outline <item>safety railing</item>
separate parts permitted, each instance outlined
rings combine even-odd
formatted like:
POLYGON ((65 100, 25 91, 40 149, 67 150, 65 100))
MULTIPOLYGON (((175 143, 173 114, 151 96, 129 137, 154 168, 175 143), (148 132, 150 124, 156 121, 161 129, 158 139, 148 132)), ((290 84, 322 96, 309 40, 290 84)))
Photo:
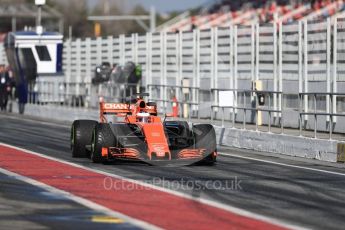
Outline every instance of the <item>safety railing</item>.
POLYGON ((266 91, 250 90, 228 89, 211 89, 212 101, 214 101, 218 104, 211 105, 211 122, 214 118, 214 108, 220 108, 222 111, 222 125, 224 127, 225 109, 230 109, 232 112, 231 120, 233 129, 235 127, 237 110, 242 110, 244 114, 243 119, 243 123, 242 128, 246 130, 246 126, 247 122, 246 119, 248 111, 254 111, 256 119, 255 120, 255 125, 257 132, 259 127, 258 116, 259 112, 268 112, 268 132, 271 132, 272 120, 272 113, 278 113, 281 119, 280 122, 281 133, 284 133, 284 124, 283 113, 281 109, 272 108, 272 100, 275 96, 279 96, 280 100, 280 105, 284 104, 283 103, 283 96, 282 92, 274 91, 266 91), (232 93, 233 97, 233 104, 227 105, 219 105, 219 91, 227 91, 232 93), (258 105, 259 97, 268 98, 268 106, 262 106, 258 105), (243 106, 238 106, 236 98, 242 94, 243 100, 243 106), (255 104, 251 103, 251 107, 247 107, 247 97, 253 98, 254 103, 255 104))
POLYGON ((309 115, 314 117, 314 138, 317 138, 318 128, 318 117, 321 116, 325 116, 329 118, 329 139, 332 139, 334 118, 337 117, 345 117, 345 113, 337 113, 336 110, 336 103, 337 97, 345 97, 345 93, 331 93, 310 92, 306 93, 299 93, 299 135, 302 136, 303 124, 303 117, 309 115), (317 99, 318 97, 322 97, 326 98, 326 102, 329 106, 327 110, 325 111, 318 111, 317 104, 317 99), (312 96, 313 100, 313 109, 309 110, 308 106, 307 102, 307 106, 304 110, 303 108, 304 104, 306 104, 306 99, 309 103, 309 96, 312 96))
POLYGON ((38 82, 29 86, 28 95, 28 103, 33 104, 52 104, 64 106, 75 107, 98 107, 98 103, 100 98, 102 97, 104 101, 115 102, 121 102, 125 101, 127 97, 135 93, 141 91, 145 91, 141 87, 136 84, 123 84, 107 83, 94 85, 90 83, 78 83, 56 82, 38 82))
POLYGON ((292 97, 279 91, 228 89, 213 89, 206 91, 197 87, 151 84, 144 88, 137 85, 116 84, 110 83, 95 85, 84 83, 71 83, 61 82, 55 83, 49 82, 39 85, 29 86, 29 103, 42 104, 51 104, 69 107, 76 107, 97 108, 101 96, 105 101, 120 102, 139 90, 141 92, 151 92, 149 100, 157 103, 161 113, 171 113, 173 104, 178 104, 178 116, 189 120, 196 119, 200 122, 210 122, 214 124, 220 123, 224 126, 249 130, 266 131, 271 132, 311 137, 313 133, 315 138, 324 138, 329 131, 329 138, 344 138, 342 129, 345 113, 339 112, 345 104, 345 93, 318 93, 320 92, 293 94, 297 97, 292 97), (326 123, 319 119, 320 116, 327 117, 326 123), (314 118, 314 129, 306 124, 313 126, 312 120, 307 117, 314 118), (264 98, 264 106, 258 103, 264 98), (341 117, 337 123, 336 117, 341 117), (304 125, 306 132, 302 132, 304 125), (225 105, 222 100, 228 101, 225 105), (202 121, 199 117, 202 112, 202 121), (223 94, 220 92, 228 92, 223 94))
POLYGON ((199 91, 199 87, 180 86, 172 85, 148 84, 147 89, 150 94, 150 100, 156 102, 162 103, 163 112, 166 113, 167 111, 167 103, 177 103, 178 107, 178 111, 183 111, 179 113, 179 117, 183 117, 183 116, 187 115, 189 120, 190 120, 192 116, 193 106, 195 106, 194 110, 197 114, 195 117, 200 118, 198 109, 200 102, 199 91), (187 105, 187 110, 183 107, 187 105))
POLYGON ((138 84, 134 84, 126 83, 122 84, 112 83, 106 83, 104 84, 100 84, 92 87, 96 87, 96 89, 99 89, 93 94, 104 99, 104 101, 123 102, 124 102, 130 98, 130 97, 136 93, 143 92, 146 90, 138 84))
POLYGON ((40 105, 51 104, 64 106, 77 107, 88 107, 88 101, 91 97, 91 87, 92 87, 90 83, 77 83, 55 82, 37 82, 37 83, 29 86, 28 97, 28 104, 36 104, 40 105))

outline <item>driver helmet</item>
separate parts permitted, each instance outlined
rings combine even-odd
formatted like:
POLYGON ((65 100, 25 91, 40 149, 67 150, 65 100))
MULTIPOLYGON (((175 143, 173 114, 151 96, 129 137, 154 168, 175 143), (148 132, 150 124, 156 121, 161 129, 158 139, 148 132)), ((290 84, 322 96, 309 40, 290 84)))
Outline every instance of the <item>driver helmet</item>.
POLYGON ((137 113, 137 121, 140 122, 144 123, 148 123, 148 121, 150 114, 145 112, 139 112, 141 113, 137 113))

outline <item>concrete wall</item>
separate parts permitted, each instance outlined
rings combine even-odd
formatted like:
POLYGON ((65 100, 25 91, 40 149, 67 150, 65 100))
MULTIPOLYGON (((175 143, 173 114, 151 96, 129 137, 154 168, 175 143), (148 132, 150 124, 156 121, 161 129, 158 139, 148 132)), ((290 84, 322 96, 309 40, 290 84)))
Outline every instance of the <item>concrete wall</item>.
POLYGON ((276 134, 236 129, 216 127, 219 138, 219 143, 225 146, 254 150, 262 152, 268 152, 292 156, 314 159, 323 161, 336 162, 337 160, 337 145, 338 141, 332 140, 324 140, 280 134, 276 134))

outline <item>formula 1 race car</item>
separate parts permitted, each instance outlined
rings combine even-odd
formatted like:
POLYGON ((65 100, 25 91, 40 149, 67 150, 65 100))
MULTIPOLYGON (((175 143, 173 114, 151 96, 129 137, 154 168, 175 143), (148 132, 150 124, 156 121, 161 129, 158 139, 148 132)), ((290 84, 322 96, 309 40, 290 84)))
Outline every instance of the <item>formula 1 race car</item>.
POLYGON ((213 126, 209 124, 198 124, 190 126, 186 121, 167 121, 165 116, 163 121, 157 114, 157 105, 153 102, 144 102, 143 97, 149 95, 144 93, 134 95, 129 101, 129 103, 110 103, 100 102, 100 122, 89 120, 75 120, 72 125, 71 132, 71 148, 73 157, 89 157, 93 162, 98 163, 105 162, 112 159, 120 159, 139 160, 151 162, 178 162, 185 161, 193 163, 200 162, 209 164, 213 164, 216 160, 217 155, 216 144, 216 135, 213 126), (123 121, 112 123, 107 120, 107 115, 114 115, 118 117, 123 117, 123 121))

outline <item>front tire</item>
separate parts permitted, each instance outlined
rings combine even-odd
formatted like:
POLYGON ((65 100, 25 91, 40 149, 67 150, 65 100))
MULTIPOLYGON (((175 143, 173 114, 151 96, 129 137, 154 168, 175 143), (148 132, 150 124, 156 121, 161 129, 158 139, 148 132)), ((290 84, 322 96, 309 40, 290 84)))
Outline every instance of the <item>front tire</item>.
POLYGON ((193 132, 195 139, 195 148, 200 149, 206 149, 204 159, 199 162, 200 163, 209 165, 213 165, 216 161, 216 155, 213 154, 217 152, 217 149, 216 134, 213 126, 209 124, 199 124, 193 126, 193 132))
POLYGON ((105 123, 100 123, 95 126, 95 127, 92 133, 91 155, 91 160, 95 163, 102 163, 106 161, 106 159, 102 157, 102 148, 105 147, 115 147, 115 140, 114 135, 111 129, 109 124, 105 123))
POLYGON ((91 142, 92 132, 97 123, 97 121, 89 120, 75 120, 72 125, 71 130, 71 143, 72 157, 76 158, 87 157, 89 156, 89 152, 86 148, 86 145, 91 145, 91 142))

